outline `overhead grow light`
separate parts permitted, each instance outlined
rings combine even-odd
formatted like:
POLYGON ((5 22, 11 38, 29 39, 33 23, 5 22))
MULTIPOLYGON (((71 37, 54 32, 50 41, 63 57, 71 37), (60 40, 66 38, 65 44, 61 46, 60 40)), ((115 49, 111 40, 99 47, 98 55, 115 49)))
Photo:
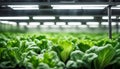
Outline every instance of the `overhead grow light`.
POLYGON ((13 25, 16 26, 18 24, 16 22, 8 21, 0 21, 0 23, 13 25))
POLYGON ((73 25, 71 26, 76 25, 81 25, 81 22, 68 22, 68 25, 73 25))
MULTIPOLYGON (((102 22, 101 24, 103 25, 107 25, 108 27, 109 23, 107 22, 102 22)), ((115 25, 116 25, 116 22, 113 22, 110 24, 115 25)))
POLYGON ((7 24, 10 22, 8 21, 0 21, 0 23, 7 24))
POLYGON ((50 20, 54 20, 56 18, 53 16, 34 16, 33 19, 36 20, 46 20, 46 19, 50 20))
POLYGON ((77 26, 80 28, 87 28, 87 25, 79 25, 81 26, 77 26))
MULTIPOLYGON (((102 19, 108 19, 108 16, 103 16, 102 19)), ((111 19, 116 19, 116 16, 111 16, 111 19)))
POLYGON ((37 5, 9 5, 7 6, 15 10, 39 10, 39 6, 37 5))
POLYGON ((38 22, 30 22, 29 25, 34 26, 40 25, 40 23, 38 22))
POLYGON ((12 16, 8 17, 0 17, 0 20, 29 20, 29 17, 27 16, 12 16))
POLYGON ((19 25, 22 26, 26 26, 27 24, 27 22, 19 22, 19 25))
POLYGON ((56 22, 56 25, 66 25, 66 23, 64 22, 56 22))
POLYGON ((118 6, 111 7, 111 9, 120 9, 120 5, 116 5, 118 6))
POLYGON ((90 27, 95 28, 99 27, 99 23, 97 22, 87 22, 86 24, 90 27))
POLYGON ((15 22, 7 22, 11 25, 16 26, 18 24, 15 22))
POLYGON ((54 25, 54 22, 44 22, 43 25, 54 25))
POLYGON ((73 19, 77 20, 82 19, 94 19, 94 17, 92 16, 60 16, 59 19, 66 20, 67 19, 68 20, 73 19))
POLYGON ((50 5, 54 8, 52 9, 103 9, 109 5, 50 5))

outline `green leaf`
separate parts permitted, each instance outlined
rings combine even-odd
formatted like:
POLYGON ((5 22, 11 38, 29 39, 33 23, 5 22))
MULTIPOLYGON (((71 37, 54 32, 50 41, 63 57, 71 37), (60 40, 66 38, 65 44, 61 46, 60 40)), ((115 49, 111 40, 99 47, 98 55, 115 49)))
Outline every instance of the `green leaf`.
POLYGON ((93 42, 89 40, 80 40, 80 41, 77 46, 78 46, 79 50, 83 51, 84 52, 90 48, 90 47, 94 46, 93 42))
POLYGON ((71 51, 72 53, 73 47, 73 46, 72 42, 71 42, 67 40, 60 40, 59 42, 59 46, 63 48, 63 49, 60 54, 60 55, 62 59, 62 61, 67 62, 65 61, 69 58, 71 51))
POLYGON ((40 63, 37 68, 38 69, 50 69, 48 65, 44 63, 40 63))
POLYGON ((97 47, 95 46, 87 51, 85 52, 90 53, 91 52, 92 53, 96 53, 98 56, 96 60, 94 61, 95 69, 104 69, 108 64, 109 66, 110 61, 111 61, 115 54, 115 49, 109 44, 105 45, 107 46, 97 47))
POLYGON ((77 61, 78 59, 82 59, 82 58, 84 54, 83 52, 79 50, 76 50, 72 52, 70 56, 71 58, 71 60, 77 61))

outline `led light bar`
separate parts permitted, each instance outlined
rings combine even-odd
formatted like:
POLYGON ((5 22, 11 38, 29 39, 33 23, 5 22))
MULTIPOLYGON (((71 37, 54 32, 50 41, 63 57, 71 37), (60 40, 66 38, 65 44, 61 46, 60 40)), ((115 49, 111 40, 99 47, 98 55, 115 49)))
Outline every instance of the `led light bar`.
MULTIPOLYGON (((109 23, 107 22, 103 22, 100 24, 105 25, 109 25, 109 23)), ((116 22, 113 22, 110 24, 115 25, 116 25, 116 22)))
POLYGON ((0 21, 0 23, 7 24, 10 22, 8 21, 0 21))
POLYGON ((56 25, 66 25, 66 23, 64 22, 56 22, 56 25))
POLYGON ((117 24, 120 25, 120 23, 117 24))
POLYGON ((80 28, 87 28, 87 25, 79 25, 81 26, 77 26, 80 28))
POLYGON ((36 28, 38 26, 36 25, 28 25, 25 27, 30 28, 36 28))
POLYGON ((0 23, 13 25, 16 26, 18 24, 16 22, 8 21, 0 21, 0 23))
POLYGON ((99 22, 88 22, 85 24, 93 26, 93 25, 96 26, 94 25, 99 25, 99 22))
POLYGON ((40 25, 40 23, 38 22, 30 22, 29 25, 34 26, 40 25))
MULTIPOLYGON (((108 16, 103 16, 102 19, 108 19, 108 16)), ((116 19, 116 16, 111 16, 111 19, 116 19)))
POLYGON ((15 10, 39 10, 39 6, 37 5, 9 5, 7 6, 15 10))
POLYGON ((46 19, 50 20, 54 20, 56 18, 53 16, 34 16, 33 19, 36 20, 46 20, 46 19))
POLYGON ((22 26, 26 26, 27 24, 27 22, 19 22, 19 25, 22 26))
POLYGON ((50 26, 46 25, 40 25, 41 28, 48 28, 50 26))
POLYGON ((39 8, 13 8, 11 9, 18 10, 39 10, 39 8))
POLYGON ((111 9, 120 9, 120 5, 116 5, 118 6, 111 7, 111 9))
POLYGON ((71 26, 67 25, 63 25, 60 27, 65 28, 71 28, 71 26))
POLYGON ((43 25, 55 25, 54 22, 44 22, 43 25))
POLYGON ((94 17, 92 16, 61 16, 58 18, 64 20, 68 19, 66 20, 75 19, 75 20, 82 19, 94 19, 94 17))
POLYGON ((18 24, 15 22, 7 22, 10 24, 16 26, 18 24))
POLYGON ((18 16, 20 17, 16 16, 18 17, 12 16, 14 17, 0 17, 0 20, 29 20, 29 17, 27 16, 18 16))
POLYGON ((89 25, 89 27, 95 28, 99 27, 99 25, 89 25))
POLYGON ((86 24, 90 27, 95 28, 99 27, 99 22, 87 22, 86 24))
POLYGON ((54 8, 52 9, 103 9, 109 5, 50 5, 54 8))
POLYGON ((68 25, 73 25, 71 26, 76 25, 81 25, 81 22, 68 22, 68 25))

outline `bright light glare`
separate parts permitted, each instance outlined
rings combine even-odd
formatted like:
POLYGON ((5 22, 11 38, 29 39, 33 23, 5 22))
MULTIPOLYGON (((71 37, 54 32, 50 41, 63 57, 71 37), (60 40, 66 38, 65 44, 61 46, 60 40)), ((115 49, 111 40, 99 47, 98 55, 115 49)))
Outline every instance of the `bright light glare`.
POLYGON ((16 26, 18 24, 15 22, 9 22, 9 24, 16 26))
POLYGON ((48 28, 50 26, 46 25, 40 25, 41 28, 48 28))
POLYGON ((89 27, 96 28, 100 26, 97 25, 93 25, 95 26, 89 25, 89 27))
POLYGON ((81 25, 81 22, 68 22, 68 25, 81 25))
POLYGON ((77 27, 83 28, 87 28, 87 25, 81 25, 77 27))
POLYGON ((99 25, 99 22, 88 22, 85 24, 93 26, 94 25, 99 25))
MULTIPOLYGON (((109 23, 107 22, 103 22, 100 24, 105 25, 109 25, 109 23)), ((112 25, 116 25, 116 22, 112 22, 112 25)))
POLYGON ((7 24, 10 22, 8 21, 0 21, 0 23, 7 24))
POLYGON ((66 23, 64 22, 56 22, 56 25, 66 25, 66 23))
POLYGON ((18 10, 38 10, 40 8, 13 8, 11 9, 18 10))
POLYGON ((13 7, 11 8, 18 7, 38 7, 38 5, 8 5, 8 7, 13 7))
POLYGON ((26 16, 21 16, 17 17, 13 16, 14 17, 0 17, 1 20, 28 20, 30 18, 26 16))
POLYGON ((108 5, 50 5, 54 8, 52 9, 103 9, 108 5))
POLYGON ((59 19, 64 19, 62 20, 68 19, 66 20, 74 19, 78 19, 76 20, 81 19, 94 19, 94 17, 92 16, 60 16, 59 19))
POLYGON ((95 28, 99 27, 99 23, 97 22, 88 22, 85 24, 89 25, 89 27, 95 28))
POLYGON ((36 28, 38 26, 36 25, 28 25, 25 27, 30 28, 36 28))
POLYGON ((102 22, 101 25, 108 25, 108 22, 102 22))
POLYGON ((111 9, 120 9, 120 5, 116 5, 118 6, 111 7, 111 9))
POLYGON ((8 24, 16 26, 18 24, 16 22, 6 21, 0 21, 0 22, 4 24, 8 24))
POLYGON ((38 22, 30 22, 29 25, 33 26, 40 25, 40 23, 38 22))
POLYGON ((44 25, 54 25, 54 22, 44 22, 44 25))
POLYGON ((8 7, 10 7, 15 10, 38 10, 39 8, 39 6, 37 5, 8 5, 8 7))
POLYGON ((20 22, 19 25, 22 26, 26 26, 27 24, 27 22, 20 22))
POLYGON ((33 19, 36 20, 46 20, 46 19, 50 20, 54 20, 56 18, 53 16, 34 16, 33 19))
POLYGON ((120 23, 117 24, 120 25, 120 23))
MULTIPOLYGON (((103 16, 102 19, 108 19, 108 16, 103 16)), ((116 16, 111 16, 111 19, 116 19, 116 16)))
POLYGON ((67 25, 64 25, 60 27, 64 28, 71 28, 71 26, 67 25))
POLYGON ((110 9, 120 9, 120 7, 113 7, 110 9))
POLYGON ((116 22, 112 22, 112 25, 116 25, 116 22))

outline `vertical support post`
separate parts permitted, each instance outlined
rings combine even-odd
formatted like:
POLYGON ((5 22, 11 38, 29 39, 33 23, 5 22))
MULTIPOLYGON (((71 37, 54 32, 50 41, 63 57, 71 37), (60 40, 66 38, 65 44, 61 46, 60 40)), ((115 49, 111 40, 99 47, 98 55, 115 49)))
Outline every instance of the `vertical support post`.
POLYGON ((20 29, 19 22, 15 22, 17 23, 17 30, 19 30, 20 29))
POLYGON ((108 7, 108 17, 109 29, 109 38, 112 39, 112 28, 111 21, 112 23, 111 17, 112 13, 111 6, 110 4, 108 7))
MULTIPOLYGON (((116 33, 119 33, 119 26, 117 21, 116 24, 116 33)), ((119 19, 118 15, 117 18, 118 19, 119 19)))

